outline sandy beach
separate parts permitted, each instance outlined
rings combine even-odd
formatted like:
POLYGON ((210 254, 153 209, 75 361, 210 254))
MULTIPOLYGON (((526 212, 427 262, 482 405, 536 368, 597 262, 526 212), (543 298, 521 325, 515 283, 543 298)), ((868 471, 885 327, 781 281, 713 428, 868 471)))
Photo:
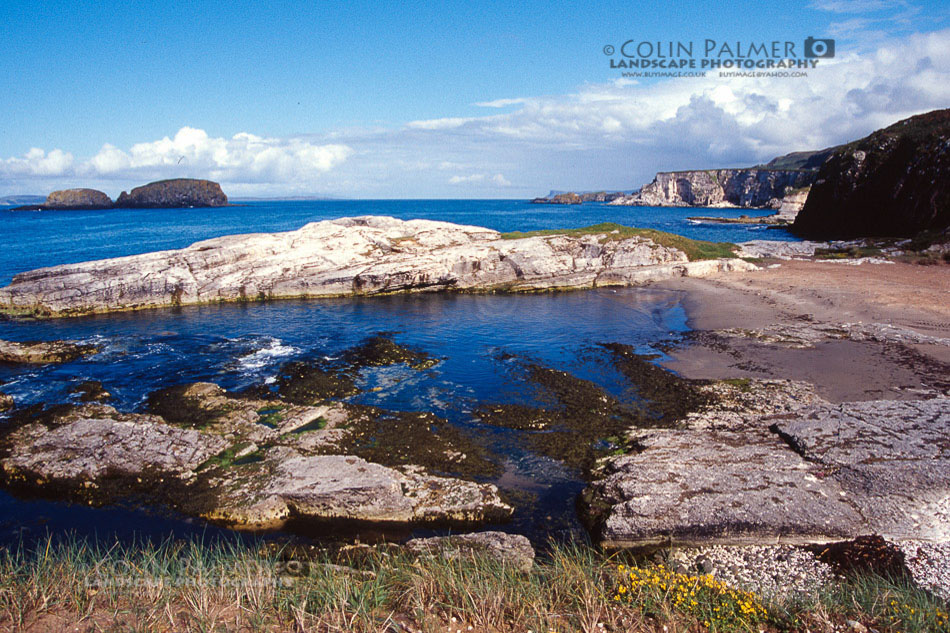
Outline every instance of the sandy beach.
POLYGON ((841 263, 792 260, 754 272, 720 275, 705 279, 673 279, 657 283, 654 287, 683 292, 691 327, 700 332, 686 344, 671 351, 667 367, 689 378, 790 378, 812 382, 820 396, 832 401, 917 398, 930 393, 947 391, 950 383, 950 267, 943 265, 925 266, 903 263, 849 265, 841 263), (708 332, 735 329, 757 331, 789 328, 809 332, 847 324, 894 326, 879 341, 850 336, 820 336, 808 347, 765 340, 761 336, 729 337, 703 335, 708 332), (939 339, 944 341, 913 342, 901 333, 939 339))

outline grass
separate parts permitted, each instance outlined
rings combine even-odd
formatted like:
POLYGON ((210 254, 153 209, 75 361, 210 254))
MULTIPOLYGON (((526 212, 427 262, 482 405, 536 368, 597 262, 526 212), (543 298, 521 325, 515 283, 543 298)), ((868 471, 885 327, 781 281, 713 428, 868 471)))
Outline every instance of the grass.
POLYGON ((749 392, 751 389, 751 378, 730 378, 720 380, 719 382, 735 387, 743 392, 749 392))
POLYGON ((920 590, 877 577, 860 577, 843 581, 807 602, 772 602, 706 577, 676 573, 657 565, 639 565, 628 556, 608 556, 582 545, 555 546, 526 573, 482 555, 415 558, 396 548, 351 549, 331 559, 326 553, 309 553, 230 541, 173 541, 104 547, 77 538, 0 550, 0 630, 31 631, 87 630, 92 631, 443 631, 768 631, 845 630, 850 619, 882 632, 948 632, 946 604, 920 590))
POLYGON ((851 259, 865 257, 879 257, 884 254, 881 248, 873 247, 866 247, 852 246, 845 248, 815 248, 815 255, 816 259, 851 259))
POLYGON ((576 229, 548 230, 502 233, 502 239, 518 239, 531 237, 565 235, 569 236, 602 235, 601 243, 637 237, 646 238, 659 245, 684 251, 690 261, 724 258, 734 258, 736 246, 732 243, 695 240, 678 235, 652 229, 628 227, 623 225, 607 222, 576 229))

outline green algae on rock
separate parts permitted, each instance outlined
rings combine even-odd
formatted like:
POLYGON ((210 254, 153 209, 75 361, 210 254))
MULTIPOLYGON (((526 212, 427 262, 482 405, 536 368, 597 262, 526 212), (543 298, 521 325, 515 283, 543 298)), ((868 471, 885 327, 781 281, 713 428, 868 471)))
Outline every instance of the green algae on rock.
POLYGON ((69 362, 98 352, 99 348, 93 345, 84 344, 68 341, 34 341, 20 342, 0 340, 0 362, 15 364, 44 364, 69 362))
POLYGON ((358 345, 344 352, 343 359, 353 368, 385 366, 404 363, 413 369, 421 370, 430 368, 439 363, 439 359, 433 358, 426 352, 413 350, 395 343, 392 339, 380 334, 369 338, 358 345))
POLYGON ((279 396, 287 401, 303 405, 312 405, 321 403, 333 398, 344 398, 358 393, 358 389, 350 377, 340 372, 334 371, 328 371, 312 363, 297 361, 285 365, 281 368, 277 382, 279 396))

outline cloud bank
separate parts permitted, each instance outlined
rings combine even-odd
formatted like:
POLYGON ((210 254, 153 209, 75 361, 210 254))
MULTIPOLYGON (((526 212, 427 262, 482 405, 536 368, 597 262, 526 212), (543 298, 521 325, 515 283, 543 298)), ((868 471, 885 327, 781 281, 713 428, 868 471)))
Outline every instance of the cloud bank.
MULTIPOLYGON (((187 126, 173 136, 120 149, 108 143, 93 157, 77 160, 65 149, 32 149, 18 157, 0 159, 0 184, 38 187, 71 179, 75 187, 87 181, 114 182, 186 175, 216 179, 242 194, 317 192, 356 197, 529 196, 552 189, 630 189, 645 183, 658 170, 752 165, 790 151, 822 148, 852 140, 907 116, 950 105, 950 29, 886 40, 869 52, 838 51, 838 58, 823 61, 805 77, 771 78, 723 77, 712 71, 707 77, 641 81, 617 77, 612 81, 583 85, 571 94, 544 96, 495 96, 473 106, 489 109, 485 115, 410 121, 398 127, 350 130, 274 139, 245 133, 219 139, 187 126)), ((825 9, 847 14, 858 6, 846 0, 824 0, 825 9)))

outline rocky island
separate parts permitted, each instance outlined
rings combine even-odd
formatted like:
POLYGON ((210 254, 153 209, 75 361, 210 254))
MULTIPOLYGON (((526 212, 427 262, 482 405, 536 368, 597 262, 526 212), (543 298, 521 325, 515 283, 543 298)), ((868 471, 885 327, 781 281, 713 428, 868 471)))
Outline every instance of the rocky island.
POLYGON ((228 205, 228 199, 218 183, 206 180, 194 179, 172 179, 150 183, 141 187, 137 187, 128 192, 123 191, 116 200, 115 206, 119 208, 171 208, 194 207, 216 207, 228 205))
POLYGON ((12 210, 92 210, 122 208, 160 208, 213 207, 226 206, 228 201, 219 184, 213 181, 197 179, 170 179, 151 183, 133 189, 128 193, 123 191, 114 203, 106 193, 94 189, 80 188, 55 191, 49 194, 44 203, 19 206, 12 210))
POLYGON ((113 201, 104 193, 98 190, 83 188, 76 189, 58 190, 49 194, 44 202, 40 204, 24 205, 13 210, 81 210, 112 209, 113 201))

